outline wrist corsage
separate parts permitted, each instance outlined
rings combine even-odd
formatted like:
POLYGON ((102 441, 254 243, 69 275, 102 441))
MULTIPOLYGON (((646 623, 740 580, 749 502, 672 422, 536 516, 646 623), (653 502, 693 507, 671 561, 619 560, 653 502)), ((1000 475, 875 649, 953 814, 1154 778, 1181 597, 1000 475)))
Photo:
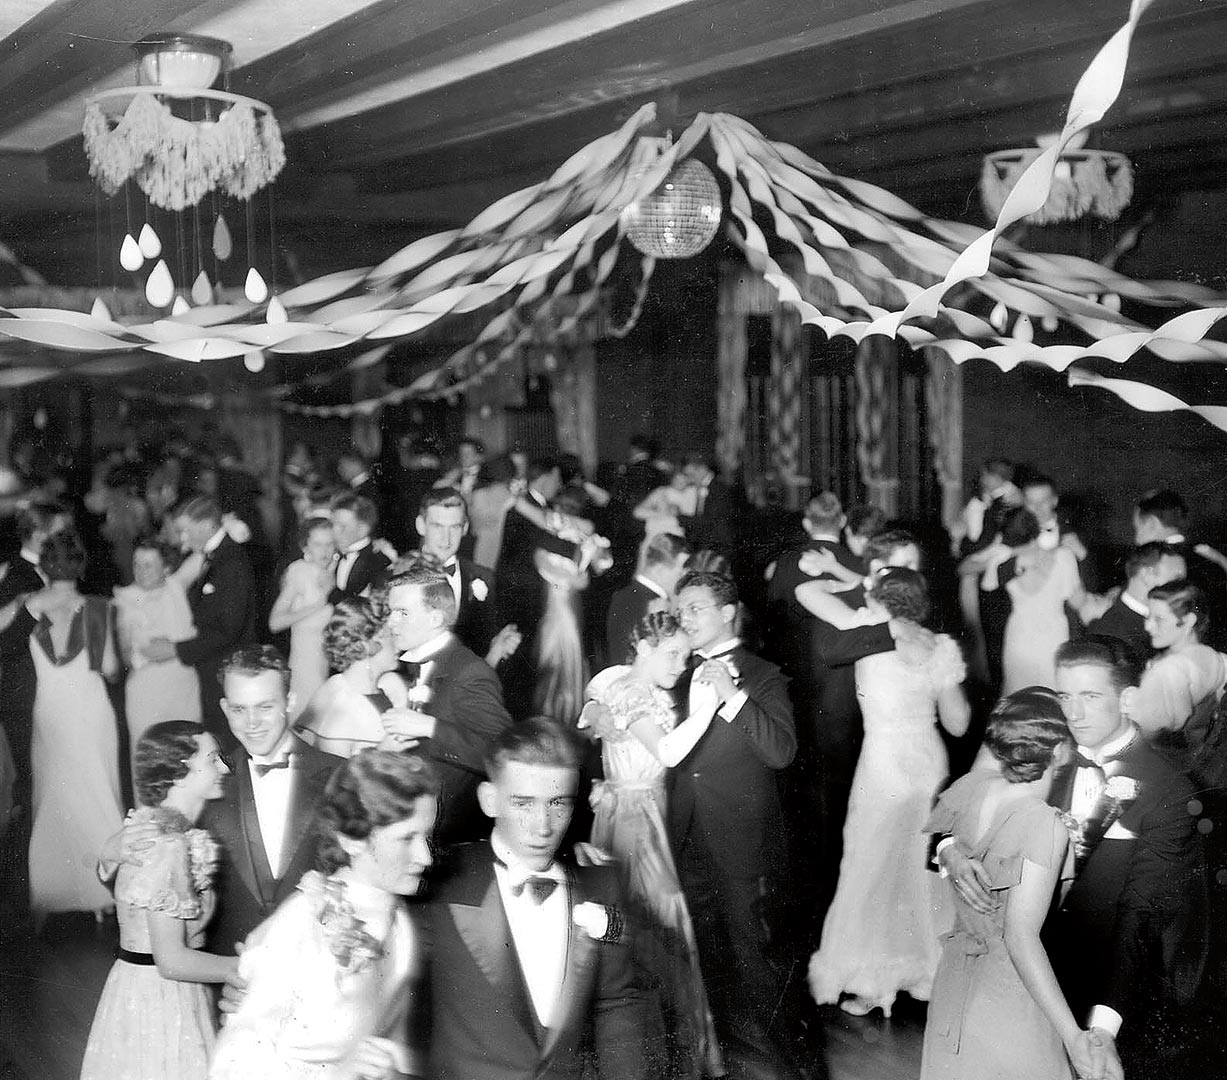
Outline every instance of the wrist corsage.
POLYGON ((621 939, 624 923, 618 908, 589 901, 578 905, 573 909, 572 917, 574 924, 594 940, 601 943, 616 943, 621 939))
POLYGON ((354 974, 362 972, 384 956, 385 951, 382 943, 367 931, 365 921, 358 917, 347 898, 344 882, 312 871, 305 874, 298 888, 310 897, 315 904, 317 920, 323 929, 325 942, 343 974, 354 974))

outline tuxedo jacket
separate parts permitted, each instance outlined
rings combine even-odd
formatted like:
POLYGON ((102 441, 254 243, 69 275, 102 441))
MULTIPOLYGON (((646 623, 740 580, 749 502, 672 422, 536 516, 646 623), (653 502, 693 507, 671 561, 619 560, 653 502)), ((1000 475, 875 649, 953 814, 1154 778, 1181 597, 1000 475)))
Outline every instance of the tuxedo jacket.
POLYGON ((441 846, 482 838, 489 833, 490 822, 477 805, 476 789, 485 776, 485 757, 489 742, 512 723, 504 704, 498 675, 478 656, 454 638, 434 658, 428 679, 430 697, 421 709, 438 720, 433 738, 423 741, 418 749, 435 763, 440 775, 441 791, 435 838, 441 846))
POLYGON ((822 549, 830 551, 841 565, 861 573, 861 561, 841 541, 815 540, 808 539, 793 547, 777 558, 774 572, 767 586, 767 619, 764 627, 765 641, 770 643, 772 655, 790 678, 820 682, 822 673, 814 668, 814 657, 811 639, 817 619, 795 599, 795 592, 798 586, 814 579, 800 570, 800 559, 806 552, 822 549))
POLYGON ((382 584, 386 579, 390 561, 386 555, 369 545, 360 550, 349 572, 344 588, 335 585, 328 597, 329 603, 334 605, 344 600, 361 596, 369 588, 375 588, 382 584))
POLYGON ((272 876, 258 821, 247 754, 240 745, 230 757, 233 767, 223 798, 207 803, 200 822, 224 850, 215 882, 218 898, 218 909, 207 930, 209 951, 232 956, 236 943, 244 941, 248 934, 294 891, 303 873, 314 866, 315 842, 312 826, 315 812, 331 774, 343 761, 294 738, 290 766, 293 777, 281 878, 272 876))
POLYGON ((513 507, 506 514, 499 557, 495 572, 498 585, 498 616, 500 625, 515 623, 523 636, 526 648, 531 643, 545 609, 547 587, 534 564, 534 553, 540 549, 573 558, 578 547, 539 527, 513 507))
POLYGON ((461 592, 456 621, 453 631, 460 641, 480 656, 484 656, 498 630, 496 584, 495 575, 492 571, 466 558, 457 558, 460 574, 461 592), (475 593, 474 582, 481 583, 475 593), (477 592, 484 592, 480 599, 477 592))
MULTIPOLYGON (((1124 805, 1120 818, 1091 851, 1059 910, 1048 921, 1049 954, 1078 1022, 1086 1022, 1086 1010, 1096 1004, 1108 1005, 1124 1016, 1124 1030, 1136 1030, 1158 1002, 1183 1000, 1196 989, 1204 961, 1206 882, 1202 850, 1195 817, 1187 809, 1193 786, 1139 736, 1119 755, 1116 775, 1135 780, 1138 797, 1124 805)), ((1069 769, 1054 786, 1053 803, 1068 809, 1076 769, 1069 769)))
MULTIPOLYGON (((668 775, 668 829, 673 850, 678 854, 692 835, 727 873, 741 877, 756 877, 770 870, 770 853, 781 847, 781 815, 776 772, 791 763, 796 751, 796 732, 785 678, 775 665, 758 657, 739 645, 729 655, 749 699, 729 722, 718 711, 692 751, 668 775)), ((680 679, 676 690, 680 715, 686 714, 693 669, 680 679)))
POLYGON ((184 664, 203 669, 202 696, 216 697, 218 690, 214 676, 222 659, 234 649, 255 641, 256 599, 251 562, 242 547, 227 535, 212 553, 206 557, 204 568, 187 593, 196 632, 196 637, 174 645, 178 656, 184 664))
POLYGON ((45 584, 36 567, 18 553, 14 553, 9 559, 7 569, 0 581, 0 607, 6 605, 19 595, 41 591, 45 584))
MULTIPOLYGON (((647 1058, 648 1000, 637 981, 627 941, 599 942, 570 922, 566 967, 554 1027, 542 1028, 534 1012, 494 872, 493 853, 488 841, 457 847, 434 889, 424 914, 429 951, 429 987, 431 1026, 429 1077, 433 1080, 579 1080, 584 1074, 583 1048, 593 1048, 600 1080, 656 1080, 647 1058)), ((586 901, 620 908, 621 898, 613 867, 582 867, 566 861, 569 911, 586 901)))
POLYGON ((618 590, 611 597, 606 617, 606 645, 609 664, 625 664, 630 648, 629 638, 632 630, 647 612, 649 605, 660 598, 658 594, 638 580, 632 580, 629 584, 618 590))
POLYGON ((735 518, 737 509, 733 489, 722 480, 713 479, 709 485, 704 499, 702 512, 693 516, 681 516, 679 520, 683 527, 693 550, 711 549, 728 552, 735 546, 736 538, 735 518))
POLYGON ((1145 628, 1145 617, 1129 607, 1118 598, 1099 618, 1092 621, 1086 628, 1087 635, 1114 638, 1123 642, 1130 650, 1139 664, 1144 664, 1157 653, 1145 628))

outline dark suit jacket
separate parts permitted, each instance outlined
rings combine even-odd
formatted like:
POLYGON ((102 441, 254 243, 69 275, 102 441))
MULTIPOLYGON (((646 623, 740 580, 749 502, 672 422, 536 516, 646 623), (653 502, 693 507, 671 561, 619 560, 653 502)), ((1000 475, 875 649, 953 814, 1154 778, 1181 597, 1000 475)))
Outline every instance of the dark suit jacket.
POLYGON ((606 647, 609 664, 621 664, 626 662, 631 632, 646 613, 650 604, 661 597, 637 579, 615 592, 611 598, 606 617, 606 647))
MULTIPOLYGON (((796 734, 786 681, 779 668, 738 646, 730 656, 740 675, 741 687, 750 698, 730 722, 718 713, 691 753, 668 773, 668 826, 672 847, 678 854, 692 833, 703 839, 720 867, 736 877, 756 877, 768 871, 772 853, 782 849, 782 825, 776 772, 790 764, 796 751, 796 734)), ((679 680, 677 691, 680 712, 685 716, 692 671, 679 680)))
POLYGON ((21 594, 37 592, 43 589, 45 585, 35 566, 22 557, 19 553, 13 553, 8 561, 8 567, 0 583, 0 607, 6 605, 21 594))
POLYGON ((496 585, 494 572, 465 558, 458 558, 461 582, 461 593, 456 622, 452 630, 462 642, 480 656, 484 656, 498 630, 496 585), (474 593, 474 581, 479 581, 486 592, 481 600, 474 593))
POLYGON ((572 558, 577 549, 575 544, 563 540, 546 531, 512 508, 507 512, 498 562, 495 571, 498 587, 498 608, 500 625, 515 623, 524 637, 525 649, 530 645, 544 612, 547 588, 534 563, 534 554, 539 548, 572 558))
POLYGON ((185 664, 200 669, 202 677, 202 693, 217 697, 216 672, 222 658, 237 647, 253 642, 256 610, 252 569, 247 555, 241 546, 227 536, 207 559, 204 570, 187 592, 197 636, 175 645, 179 659, 185 664))
POLYGON ((694 516, 683 516, 679 518, 693 550, 712 549, 728 552, 735 546, 736 538, 735 518, 737 509, 733 489, 724 481, 713 479, 708 488, 701 513, 694 516))
POLYGON ((387 556, 368 545, 360 550, 349 572, 344 589, 334 586, 328 597, 329 603, 336 604, 343 600, 360 596, 368 587, 374 588, 385 582, 390 561, 387 556))
POLYGON ((442 789, 434 839, 442 846, 481 838, 489 833, 490 822, 477 805, 476 788, 485 777, 485 754, 490 741, 512 723, 503 702, 502 691, 497 675, 484 661, 455 638, 436 655, 428 680, 431 697, 421 709, 438 720, 434 737, 421 743, 419 750, 437 764, 442 789))
POLYGON ((322 752, 295 738, 291 757, 294 785, 287 827, 285 870, 279 880, 272 877, 258 822, 247 755, 241 746, 230 755, 234 771, 227 779, 224 797, 207 803, 200 822, 224 850, 215 882, 219 907, 207 930, 209 951, 227 955, 295 889, 303 873, 314 866, 315 842, 311 827, 316 809, 328 780, 343 759, 322 752))
MULTIPOLYGON (((1085 1023, 1087 1009, 1096 1003, 1111 1006, 1125 1018, 1122 1032, 1137 1031, 1157 1003, 1185 997, 1195 989, 1204 959, 1205 868, 1196 819, 1187 809, 1193 786, 1139 737, 1119 757, 1120 775, 1134 779, 1138 786, 1137 798, 1126 805, 1118 822, 1133 838, 1104 837, 1093 850, 1050 924, 1050 956, 1076 1018, 1085 1023)), ((1054 803, 1068 807, 1074 770, 1069 770, 1054 792, 1054 803)))
POLYGON ((1149 635, 1145 629, 1145 617, 1128 607, 1118 597, 1101 617, 1091 622, 1086 628, 1087 635, 1115 638, 1125 643, 1132 652, 1139 663, 1144 664, 1156 654, 1149 635))
MULTIPOLYGON (((600 1080, 647 1080, 655 1075, 649 1068, 645 1049, 648 1002, 635 980, 630 952, 626 942, 600 943, 572 924, 557 1025, 542 1030, 532 1007, 493 870, 493 852, 487 842, 458 847, 427 905, 425 918, 430 951, 429 975, 432 1023, 429 1075, 432 1080, 578 1080, 584 1074, 583 1047, 594 1048, 600 1080)), ((620 895, 613 867, 581 867, 567 863, 570 908, 587 901, 620 908, 620 895)))

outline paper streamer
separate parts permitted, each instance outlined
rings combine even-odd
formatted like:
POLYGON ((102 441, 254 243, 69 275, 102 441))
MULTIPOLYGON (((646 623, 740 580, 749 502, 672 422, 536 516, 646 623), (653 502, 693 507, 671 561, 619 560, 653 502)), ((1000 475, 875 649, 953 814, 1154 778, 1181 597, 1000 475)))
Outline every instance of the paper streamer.
POLYGON ((1190 404, 1168 392, 1152 386, 1134 381, 1114 378, 1106 378, 1085 369, 1072 369, 1068 374, 1068 382, 1071 387, 1090 387, 1111 392, 1135 409, 1151 413, 1177 411, 1188 411, 1200 416, 1221 430, 1227 431, 1227 406, 1190 404))

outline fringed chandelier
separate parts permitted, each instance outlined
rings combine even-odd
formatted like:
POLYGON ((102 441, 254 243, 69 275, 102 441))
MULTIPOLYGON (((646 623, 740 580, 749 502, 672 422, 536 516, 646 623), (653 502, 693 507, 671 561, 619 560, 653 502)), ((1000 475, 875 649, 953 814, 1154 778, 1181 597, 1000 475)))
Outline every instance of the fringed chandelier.
POLYGON ((167 33, 152 35, 136 43, 136 85, 99 92, 87 100, 82 134, 90 172, 105 197, 122 196, 127 229, 118 254, 120 267, 133 274, 152 264, 143 286, 149 304, 181 315, 192 305, 213 303, 221 265, 231 257, 234 245, 223 204, 226 199, 240 201, 246 218, 248 267, 243 289, 248 300, 259 304, 269 297, 268 285, 255 266, 253 196, 272 183, 285 164, 284 144, 273 110, 261 101, 228 92, 232 46, 224 40, 191 34, 167 33), (173 252, 153 224, 151 207, 164 212, 162 224, 174 230, 173 252), (133 186, 143 218, 138 230, 133 212, 133 186), (213 89, 220 76, 224 89, 213 89), (178 278, 170 270, 177 263, 178 278))
MULTIPOLYGON (((1050 194, 1042 208, 1025 219, 1031 223, 1042 225, 1073 221, 1086 216, 1093 216, 1109 221, 1116 220, 1129 203, 1133 192, 1133 174, 1130 160, 1121 153, 1082 148, 1082 140, 1075 140, 1062 151, 1054 172, 1050 194)), ((1019 178, 1038 156, 1057 140, 1056 134, 1037 137, 1037 147, 1001 151, 985 155, 980 184, 983 207, 988 217, 995 220, 1019 178)))

